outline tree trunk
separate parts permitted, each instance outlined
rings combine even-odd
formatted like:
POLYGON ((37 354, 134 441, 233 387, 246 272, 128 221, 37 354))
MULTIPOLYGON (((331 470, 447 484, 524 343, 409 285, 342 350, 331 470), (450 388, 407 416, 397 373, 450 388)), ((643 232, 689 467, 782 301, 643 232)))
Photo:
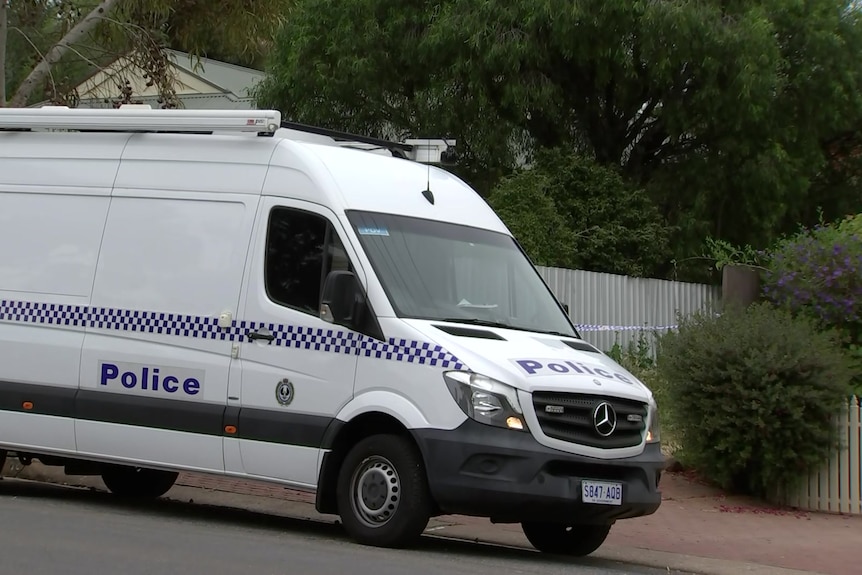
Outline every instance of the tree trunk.
POLYGON ((8 30, 8 0, 0 0, 0 107, 5 107, 7 99, 6 90, 6 61, 8 30))
POLYGON ((102 16, 110 12, 121 0, 102 0, 92 11, 85 16, 58 42, 49 50, 18 88, 9 105, 13 107, 24 107, 36 88, 49 74, 52 68, 65 54, 69 52, 72 45, 78 42, 98 25, 101 20, 102 16))

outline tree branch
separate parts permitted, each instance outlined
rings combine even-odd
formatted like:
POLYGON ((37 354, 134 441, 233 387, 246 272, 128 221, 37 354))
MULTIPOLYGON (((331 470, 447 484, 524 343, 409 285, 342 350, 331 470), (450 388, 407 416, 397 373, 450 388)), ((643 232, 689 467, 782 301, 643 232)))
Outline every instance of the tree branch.
POLYGON ((7 98, 6 91, 6 56, 8 33, 8 0, 0 0, 0 107, 5 107, 7 98))
POLYGON ((100 21, 101 16, 111 11, 121 0, 104 0, 89 13, 85 16, 58 42, 47 52, 45 56, 20 85, 10 103, 12 107, 24 107, 37 86, 50 72, 52 67, 71 49, 71 45, 77 43, 94 28, 100 21))
POLYGON ((652 98, 636 113, 640 114, 632 122, 628 128, 624 140, 625 147, 631 146, 641 135, 647 121, 652 118, 652 113, 660 102, 659 98, 652 98))
MULTIPOLYGON (((16 32, 21 35, 25 42, 27 42, 40 59, 44 58, 44 54, 40 51, 38 47, 34 42, 21 28, 12 26, 9 29, 16 32)), ((57 93, 57 86, 52 71, 49 70, 48 74, 52 89, 52 95, 56 97, 57 93)))

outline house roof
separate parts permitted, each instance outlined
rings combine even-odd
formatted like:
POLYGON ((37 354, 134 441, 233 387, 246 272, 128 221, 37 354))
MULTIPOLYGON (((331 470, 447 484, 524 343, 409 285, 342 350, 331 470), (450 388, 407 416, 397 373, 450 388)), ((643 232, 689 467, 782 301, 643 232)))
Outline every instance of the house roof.
POLYGON ((191 75, 195 75, 224 93, 229 93, 242 97, 247 97, 249 89, 266 76, 264 72, 211 59, 202 58, 196 63, 195 59, 189 54, 173 50, 167 50, 169 57, 176 67, 191 75))
MULTIPOLYGON (((249 91, 266 75, 261 71, 205 58, 196 59, 188 53, 167 49, 168 62, 175 79, 175 90, 183 106, 193 108, 250 108, 255 105, 249 91)), ((110 102, 120 97, 120 91, 117 84, 129 81, 133 91, 132 97, 153 104, 158 98, 158 90, 153 86, 147 86, 143 70, 136 66, 126 57, 120 57, 106 67, 97 71, 78 85, 77 89, 82 107, 96 107, 111 106, 110 102)))

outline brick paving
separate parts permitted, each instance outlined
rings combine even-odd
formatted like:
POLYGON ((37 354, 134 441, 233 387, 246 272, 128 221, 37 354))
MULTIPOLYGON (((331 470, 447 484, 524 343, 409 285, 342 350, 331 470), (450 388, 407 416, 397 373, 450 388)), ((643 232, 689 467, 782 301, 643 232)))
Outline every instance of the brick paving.
POLYGON ((260 496, 313 504, 316 496, 312 493, 286 488, 267 483, 191 473, 181 473, 175 484, 189 487, 193 487, 239 494, 243 495, 260 496))
MULTIPOLYGON (((857 575, 862 573, 862 517, 800 512, 769 507, 745 498, 727 497, 719 491, 699 484, 679 474, 667 473, 662 479, 663 504, 653 516, 617 522, 605 546, 647 549, 723 560, 740 561, 833 575, 857 575)), ((177 483, 181 485, 240 494, 268 497, 314 505, 314 494, 262 483, 193 474, 182 474, 177 483)), ((464 526, 478 539, 488 541, 521 541, 526 545, 518 525, 493 525, 485 519, 459 516, 438 517, 440 522, 464 526)))

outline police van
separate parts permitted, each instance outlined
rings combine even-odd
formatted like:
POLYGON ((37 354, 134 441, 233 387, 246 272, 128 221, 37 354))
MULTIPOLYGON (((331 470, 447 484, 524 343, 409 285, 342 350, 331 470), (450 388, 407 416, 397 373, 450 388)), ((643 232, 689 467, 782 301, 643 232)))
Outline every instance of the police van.
POLYGON ((182 471, 264 481, 314 492, 319 513, 339 515, 348 534, 362 544, 393 547, 413 544, 436 514, 467 514, 521 525, 530 543, 545 552, 585 555, 600 547, 615 521, 651 514, 660 506, 659 482, 663 465, 655 400, 642 382, 578 335, 564 304, 556 299, 510 232, 479 194, 438 164, 448 147, 416 142, 388 147, 292 127, 275 111, 42 108, 0 110, 0 431, 1 455, 63 468, 66 473, 100 475, 109 491, 121 497, 154 498, 166 494, 182 471))

